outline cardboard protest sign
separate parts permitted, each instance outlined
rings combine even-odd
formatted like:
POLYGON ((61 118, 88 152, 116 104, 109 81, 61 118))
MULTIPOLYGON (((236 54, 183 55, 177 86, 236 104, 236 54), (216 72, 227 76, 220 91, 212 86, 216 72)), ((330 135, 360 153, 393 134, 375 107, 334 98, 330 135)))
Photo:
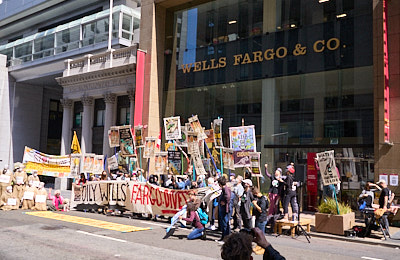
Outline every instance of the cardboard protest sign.
POLYGON ((209 158, 207 159, 202 159, 203 166, 206 172, 210 172, 211 170, 211 163, 209 158))
POLYGON ((168 164, 169 168, 173 174, 177 175, 181 173, 182 168, 181 153, 180 151, 168 151, 168 164))
POLYGON ((254 125, 250 125, 252 126, 230 127, 229 130, 230 142, 230 146, 234 151, 234 164, 235 168, 244 167, 250 167, 250 159, 249 152, 256 152, 256 145, 255 130, 254 125))
POLYGON ((120 147, 120 151, 122 156, 133 155, 134 153, 134 146, 133 137, 131 131, 131 126, 129 125, 125 126, 121 126, 119 127, 120 147))
POLYGON ((94 166, 95 154, 86 154, 82 157, 84 157, 83 162, 83 172, 89 173, 93 173, 94 169, 94 166))
POLYGON ((197 136, 199 140, 203 140, 207 138, 207 136, 204 132, 204 131, 203 127, 202 127, 197 115, 191 116, 188 120, 190 124, 190 125, 195 133, 197 133, 197 136))
POLYGON ((233 170, 235 169, 234 164, 234 153, 233 149, 229 148, 224 148, 223 151, 223 164, 224 168, 233 170))
POLYGON ((108 166, 110 170, 114 170, 118 169, 118 163, 117 159, 115 155, 112 156, 108 158, 107 159, 108 166))
POLYGON ((188 152, 189 154, 200 153, 199 148, 199 144, 197 134, 194 132, 188 132, 187 145, 188 143, 188 152))
POLYGON ((214 138, 214 131, 213 129, 209 129, 204 131, 207 136, 206 140, 205 138, 205 142, 210 150, 213 146, 215 141, 214 138))
POLYGON ((180 117, 178 116, 174 117, 172 117, 164 118, 164 126, 165 136, 166 140, 177 140, 181 139, 181 128, 180 117))
POLYGON ((104 155, 95 155, 93 171, 94 174, 101 174, 104 169, 103 170, 104 164, 104 155))
POLYGON ((82 155, 80 154, 71 154, 71 159, 70 168, 71 176, 75 176, 75 177, 79 175, 81 171, 82 157, 82 155))
POLYGON ((168 152, 157 152, 159 153, 155 153, 155 174, 165 174, 166 172, 166 168, 168 164, 168 152))
POLYGON ((108 130, 109 144, 110 148, 117 147, 120 145, 119 140, 119 127, 117 126, 113 126, 108 130))
POLYGON ((334 156, 334 150, 330 150, 332 151, 327 151, 319 153, 317 153, 317 158, 323 183, 324 186, 332 184, 336 184, 340 182, 336 168, 336 166, 334 156))
POLYGON ((187 125, 181 127, 181 139, 177 140, 175 140, 175 144, 178 146, 182 147, 186 147, 188 146, 187 141, 188 130, 187 129, 187 125))
POLYGON ((143 158, 149 158, 154 157, 155 148, 156 138, 152 137, 146 137, 145 139, 145 143, 143 155, 143 158))
POLYGON ((195 170, 197 175, 206 175, 207 173, 204 168, 203 162, 200 155, 201 154, 195 153, 191 155, 191 159, 192 159, 195 170))
POLYGON ((218 119, 214 119, 213 123, 214 137, 215 147, 218 148, 223 148, 222 131, 222 118, 218 119))
POLYGON ((260 152, 251 152, 249 153, 250 159, 250 167, 252 174, 253 177, 262 177, 260 166, 260 152))
POLYGON ((135 139, 135 145, 138 149, 138 147, 142 147, 144 145, 143 140, 143 126, 142 126, 138 125, 140 126, 136 126, 134 127, 135 139))

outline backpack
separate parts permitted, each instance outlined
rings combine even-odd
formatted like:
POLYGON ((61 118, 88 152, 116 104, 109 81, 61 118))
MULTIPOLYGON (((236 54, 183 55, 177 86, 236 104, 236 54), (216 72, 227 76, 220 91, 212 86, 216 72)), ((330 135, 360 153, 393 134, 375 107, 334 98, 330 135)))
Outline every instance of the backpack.
POLYGON ((208 222, 208 214, 205 212, 199 207, 197 210, 197 211, 200 221, 201 224, 206 225, 208 222))

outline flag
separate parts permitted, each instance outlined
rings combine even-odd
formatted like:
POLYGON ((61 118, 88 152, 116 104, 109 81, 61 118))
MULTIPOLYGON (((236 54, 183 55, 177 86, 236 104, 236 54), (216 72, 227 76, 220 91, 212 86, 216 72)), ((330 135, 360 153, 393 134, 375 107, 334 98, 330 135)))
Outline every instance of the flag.
POLYGON ((156 142, 156 147, 159 151, 160 150, 161 142, 161 138, 162 130, 160 129, 159 137, 158 138, 156 142))
POLYGON ((81 154, 81 150, 80 146, 76 132, 75 130, 74 133, 74 134, 71 146, 72 153, 76 153, 81 154))

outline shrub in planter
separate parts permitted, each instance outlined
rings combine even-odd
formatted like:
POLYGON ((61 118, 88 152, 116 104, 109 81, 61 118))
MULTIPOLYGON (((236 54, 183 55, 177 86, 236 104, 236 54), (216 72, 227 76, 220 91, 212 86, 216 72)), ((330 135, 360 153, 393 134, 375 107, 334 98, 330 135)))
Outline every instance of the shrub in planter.
POLYGON ((343 203, 338 203, 340 215, 337 214, 337 210, 336 201, 332 199, 327 199, 327 201, 322 203, 318 208, 319 212, 315 214, 315 227, 317 232, 332 233, 330 234, 344 235, 344 231, 352 228, 355 224, 355 214, 351 210, 349 206, 343 203))

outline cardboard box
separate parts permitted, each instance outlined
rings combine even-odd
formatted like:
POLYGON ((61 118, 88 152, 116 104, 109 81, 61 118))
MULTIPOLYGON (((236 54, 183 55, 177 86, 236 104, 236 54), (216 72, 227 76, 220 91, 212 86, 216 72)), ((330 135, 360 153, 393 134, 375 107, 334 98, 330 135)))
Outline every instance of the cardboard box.
POLYGON ((320 213, 316 213, 315 216, 315 227, 317 232, 320 232, 333 234, 340 235, 344 235, 344 231, 347 230, 351 229, 355 224, 355 213, 353 212, 348 214, 342 215, 336 215, 320 213))

